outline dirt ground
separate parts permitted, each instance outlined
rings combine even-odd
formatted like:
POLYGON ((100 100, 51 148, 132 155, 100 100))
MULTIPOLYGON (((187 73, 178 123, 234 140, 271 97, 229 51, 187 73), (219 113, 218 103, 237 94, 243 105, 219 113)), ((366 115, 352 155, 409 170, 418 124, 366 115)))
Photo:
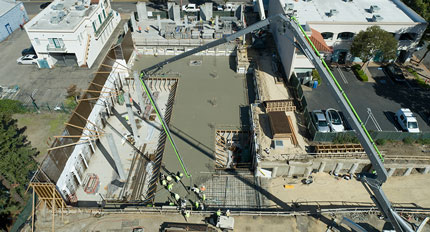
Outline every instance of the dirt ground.
POLYGON ((31 145, 36 148, 41 153, 36 156, 36 161, 40 163, 44 158, 48 148, 52 142, 47 143, 48 139, 49 138, 55 135, 60 135, 65 126, 64 127, 64 122, 66 122, 70 115, 63 113, 56 113, 45 112, 40 114, 36 113, 16 114, 13 117, 18 120, 18 128, 26 127, 24 134, 28 136, 28 140, 31 141, 31 145))
POLYGON ((379 145, 378 149, 383 152, 387 155, 392 155, 392 156, 396 155, 401 156, 409 156, 414 155, 412 156, 429 155, 430 153, 430 145, 412 144, 409 145, 404 143, 400 141, 397 141, 393 142, 388 142, 384 145, 383 146, 379 145))
MULTIPOLYGON (((342 202, 355 202, 372 203, 368 193, 360 182, 354 179, 350 180, 338 179, 326 173, 319 173, 314 176, 314 182, 308 186, 301 183, 301 179, 283 178, 281 177, 265 181, 263 185, 274 197, 288 204, 294 202, 299 202, 303 203, 317 201, 321 204, 342 204, 342 202), (291 188, 284 188, 284 184, 292 186, 291 188)), ((429 175, 418 174, 414 174, 406 177, 400 176, 394 176, 389 178, 387 182, 383 184, 383 189, 389 200, 393 203, 401 203, 411 206, 415 204, 422 207, 430 208, 430 199, 428 196, 430 189, 430 180, 429 175)))

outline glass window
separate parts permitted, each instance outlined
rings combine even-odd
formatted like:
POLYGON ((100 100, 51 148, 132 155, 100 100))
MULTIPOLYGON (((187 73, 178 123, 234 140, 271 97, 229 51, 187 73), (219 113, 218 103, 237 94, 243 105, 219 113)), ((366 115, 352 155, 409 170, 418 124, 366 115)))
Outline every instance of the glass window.
POLYGON ((322 37, 326 40, 328 40, 332 39, 334 34, 330 32, 325 32, 321 33, 322 37))
POLYGON ((350 32, 341 32, 343 33, 339 33, 337 37, 337 39, 344 40, 350 40, 354 37, 354 33, 350 32))
POLYGON ((97 30, 96 27, 95 22, 92 22, 92 24, 94 32, 98 31, 97 30))
POLYGON ((399 40, 415 40, 417 38, 417 34, 415 33, 403 33, 402 35, 401 33, 399 40))
POLYGON ((34 38, 35 43, 38 45, 40 45, 40 40, 38 38, 34 38))
POLYGON ((408 124, 408 128, 411 129, 419 128, 418 127, 417 122, 409 122, 408 124))
POLYGON ((102 24, 102 21, 100 13, 98 16, 100 24, 102 24))
POLYGON ((106 19, 106 14, 104 8, 102 12, 103 12, 104 19, 106 19))

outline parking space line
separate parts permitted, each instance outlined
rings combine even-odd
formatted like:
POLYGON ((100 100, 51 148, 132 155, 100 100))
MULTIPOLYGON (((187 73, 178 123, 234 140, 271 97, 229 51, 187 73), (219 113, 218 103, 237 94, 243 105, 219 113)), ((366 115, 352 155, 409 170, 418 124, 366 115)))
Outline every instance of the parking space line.
POLYGON ((348 82, 342 71, 341 72, 340 68, 337 68, 338 71, 342 79, 345 84, 348 84, 348 82))

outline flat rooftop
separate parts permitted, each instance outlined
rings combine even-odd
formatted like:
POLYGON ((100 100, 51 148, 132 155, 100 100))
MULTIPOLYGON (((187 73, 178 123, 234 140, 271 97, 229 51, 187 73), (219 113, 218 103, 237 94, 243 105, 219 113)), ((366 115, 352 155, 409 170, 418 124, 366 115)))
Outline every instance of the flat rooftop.
POLYGON ((3 0, 0 0, 0 16, 4 15, 6 13, 16 5, 20 3, 19 2, 15 2, 3 0))
POLYGON ((399 5, 391 0, 355 0, 348 2, 341 0, 330 0, 318 1, 320 0, 306 1, 280 0, 282 6, 288 3, 293 5, 293 9, 297 11, 297 18, 301 24, 306 24, 306 22, 370 22, 374 14, 380 15, 383 19, 380 23, 387 22, 396 22, 411 23, 415 21, 404 11, 399 6, 399 5), (371 13, 369 9, 371 5, 375 5, 379 7, 379 11, 375 13, 371 13), (329 17, 329 13, 331 9, 335 9, 338 13, 333 16, 329 17))
POLYGON ((60 1, 58 0, 53 2, 29 22, 27 29, 30 30, 44 30, 48 31, 55 30, 74 30, 76 26, 80 25, 80 22, 84 20, 84 17, 87 17, 92 14, 97 7, 97 5, 90 5, 90 0, 78 1, 80 0, 68 0, 60 1))

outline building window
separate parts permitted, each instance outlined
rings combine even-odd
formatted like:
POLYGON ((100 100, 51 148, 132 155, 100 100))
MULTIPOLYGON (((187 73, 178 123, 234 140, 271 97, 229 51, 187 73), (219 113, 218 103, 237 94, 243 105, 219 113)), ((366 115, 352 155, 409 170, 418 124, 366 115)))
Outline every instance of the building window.
POLYGON ((64 43, 62 39, 60 38, 48 38, 49 43, 50 47, 61 48, 64 46, 64 43))
POLYGON ((106 19, 106 16, 104 8, 102 11, 103 13, 104 19, 106 19))
POLYGON ((94 32, 96 32, 97 31, 95 22, 92 22, 92 24, 94 32))
POLYGON ((36 44, 36 45, 40 45, 40 40, 38 38, 34 38, 34 40, 36 44))
POLYGON ((399 40, 415 40, 417 38, 417 34, 415 33, 404 33, 400 35, 399 40))
POLYGON ((98 18, 101 25, 102 23, 101 15, 99 13, 98 18))
POLYGON ((333 35, 335 35, 331 32, 325 32, 321 33, 321 34, 323 38, 323 39, 328 40, 329 40, 333 39, 333 35))
POLYGON ((339 33, 337 39, 344 40, 350 40, 354 37, 354 33, 350 32, 341 32, 343 33, 339 33))

